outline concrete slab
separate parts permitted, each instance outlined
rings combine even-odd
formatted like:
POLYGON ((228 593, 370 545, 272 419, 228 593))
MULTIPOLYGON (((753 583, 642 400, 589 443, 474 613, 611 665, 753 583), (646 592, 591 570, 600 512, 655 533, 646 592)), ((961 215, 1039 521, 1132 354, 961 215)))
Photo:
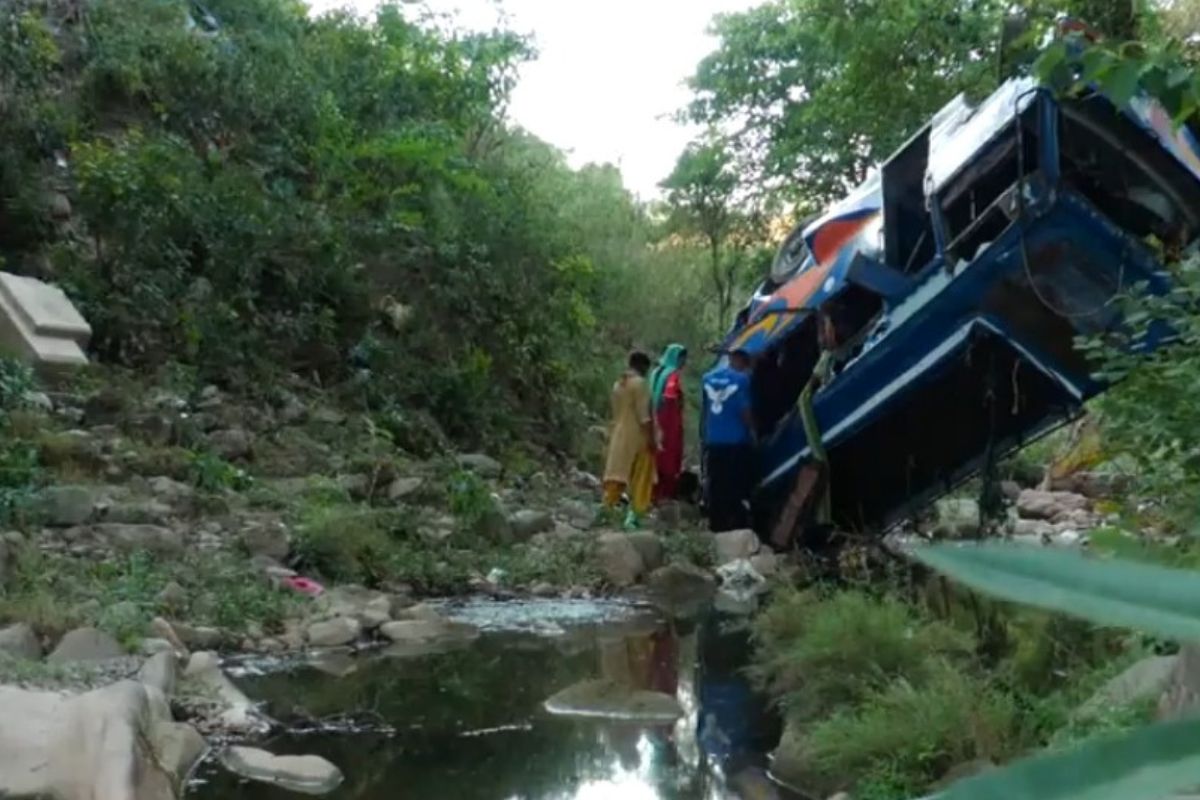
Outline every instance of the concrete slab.
POLYGON ((38 366, 63 367, 88 364, 85 348, 93 331, 60 288, 33 278, 0 272, 0 352, 38 366))

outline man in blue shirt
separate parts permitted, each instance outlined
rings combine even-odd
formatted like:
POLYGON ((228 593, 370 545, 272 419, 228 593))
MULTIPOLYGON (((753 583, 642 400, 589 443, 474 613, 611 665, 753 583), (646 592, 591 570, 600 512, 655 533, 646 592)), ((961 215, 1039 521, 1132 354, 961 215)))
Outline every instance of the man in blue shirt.
POLYGON ((746 352, 739 350, 730 354, 727 363, 716 367, 704 375, 702 382, 702 438, 705 448, 708 511, 710 527, 714 532, 747 527, 749 498, 753 487, 755 461, 754 457, 755 431, 751 399, 750 358, 746 352))

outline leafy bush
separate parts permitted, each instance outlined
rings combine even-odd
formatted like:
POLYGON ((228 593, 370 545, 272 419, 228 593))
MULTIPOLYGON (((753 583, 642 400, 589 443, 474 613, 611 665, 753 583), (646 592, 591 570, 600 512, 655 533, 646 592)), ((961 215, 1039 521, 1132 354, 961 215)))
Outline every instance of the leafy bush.
POLYGON ((341 504, 313 504, 303 510, 296 532, 295 551, 301 567, 333 580, 374 585, 391 576, 390 566, 397 552, 397 541, 407 535, 396 512, 341 504))

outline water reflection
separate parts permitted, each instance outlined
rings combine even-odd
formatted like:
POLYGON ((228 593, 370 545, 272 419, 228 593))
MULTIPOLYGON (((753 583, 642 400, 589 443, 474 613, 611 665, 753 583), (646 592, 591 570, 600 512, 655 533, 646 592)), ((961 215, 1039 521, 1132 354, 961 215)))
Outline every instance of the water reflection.
MULTIPOLYGON (((778 726, 741 676, 747 645, 746 630, 728 626, 730 620, 714 614, 700 622, 636 619, 596 626, 570 624, 558 638, 492 631, 465 649, 410 658, 369 658, 350 671, 342 659, 327 660, 318 668, 299 667, 287 673, 242 678, 243 687, 284 721, 304 723, 357 711, 358 719, 377 722, 377 731, 284 735, 266 746, 276 753, 318 753, 341 767, 347 780, 331 798, 451 797, 466 800, 772 800, 783 797, 765 777, 763 755, 778 739, 778 726), (642 718, 622 713, 610 702, 601 716, 551 715, 542 708, 546 699, 567 688, 590 683, 608 686, 606 698, 665 697, 675 713, 642 718)), ((280 800, 290 795, 272 786, 244 783, 209 766, 191 795, 198 800, 280 800)))

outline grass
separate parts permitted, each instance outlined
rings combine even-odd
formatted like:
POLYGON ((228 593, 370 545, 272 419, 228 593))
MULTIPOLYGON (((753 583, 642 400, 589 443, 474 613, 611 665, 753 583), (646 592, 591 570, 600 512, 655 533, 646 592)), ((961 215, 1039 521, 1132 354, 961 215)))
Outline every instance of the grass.
POLYGON ((716 562, 715 540, 712 534, 706 531, 695 529, 686 529, 675 531, 668 531, 661 534, 666 562, 690 563, 701 567, 710 568, 715 566, 716 562))
POLYGON ((1146 652, 1144 644, 1134 637, 1043 612, 998 605, 983 629, 978 615, 943 609, 950 621, 935 618, 884 592, 827 589, 781 590, 755 622, 755 652, 750 674, 784 710, 792 735, 785 736, 776 763, 781 774, 811 794, 826 795, 845 790, 857 798, 878 800, 925 795, 953 768, 978 761, 1000 762, 1042 747, 1066 747, 1092 737, 1136 727, 1151 716, 1147 703, 1109 709, 1085 720, 1075 712, 1105 682, 1146 652))
POLYGON ((159 601, 159 594, 172 581, 183 587, 184 604, 173 615, 191 624, 214 626, 233 633, 243 633, 252 622, 269 632, 280 630, 285 619, 296 611, 299 601, 294 595, 273 588, 246 560, 230 554, 208 553, 170 562, 158 561, 145 553, 108 561, 96 561, 46 554, 29 547, 17 554, 12 577, 5 592, 0 595, 0 622, 25 621, 41 634, 56 637, 75 627, 90 625, 106 630, 130 649, 138 643, 153 616, 169 613, 159 601))

